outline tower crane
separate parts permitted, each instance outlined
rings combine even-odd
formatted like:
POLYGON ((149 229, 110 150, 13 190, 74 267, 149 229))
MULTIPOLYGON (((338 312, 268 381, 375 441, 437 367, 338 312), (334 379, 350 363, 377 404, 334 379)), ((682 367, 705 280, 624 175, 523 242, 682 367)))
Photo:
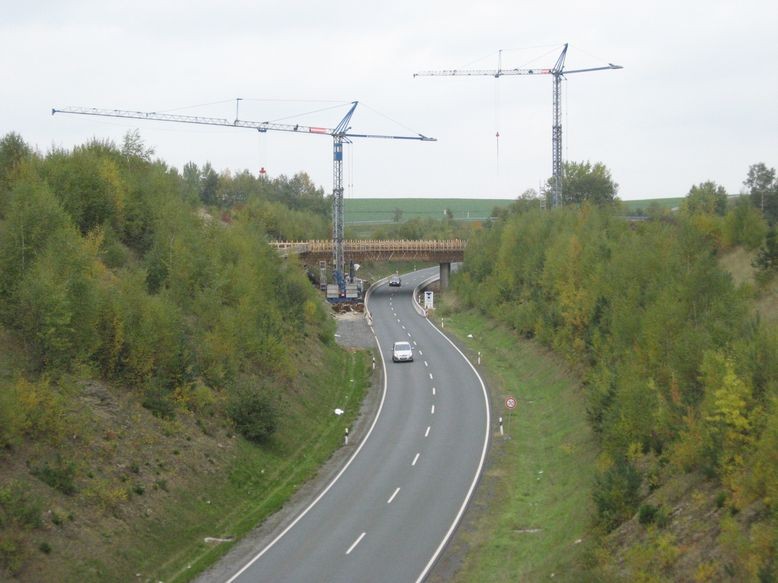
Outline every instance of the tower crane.
POLYGON ((553 75, 553 110, 552 133, 552 198, 553 206, 559 206, 562 201, 562 181, 563 171, 562 148, 561 97, 561 81, 564 76, 570 74, 615 69, 620 69, 624 67, 610 63, 606 66, 578 69, 564 69, 564 63, 569 43, 565 43, 561 52, 553 68, 527 69, 503 69, 501 61, 502 51, 499 52, 497 70, 454 70, 424 71, 415 73, 413 77, 422 76, 492 76, 496 78, 508 75, 553 75))
POLYGON ((306 134, 329 135, 333 140, 333 211, 332 215, 333 233, 333 256, 336 278, 340 286, 344 288, 344 215, 343 196, 344 192, 343 181, 343 144, 352 143, 351 138, 372 138, 398 140, 437 141, 422 134, 412 135, 393 135, 352 133, 349 123, 359 102, 351 102, 349 110, 334 129, 296 124, 285 124, 270 122, 259 122, 238 119, 239 97, 236 101, 236 119, 231 121, 225 118, 205 117, 162 113, 80 107, 52 108, 52 114, 62 113, 184 123, 252 129, 262 133, 269 131, 279 131, 306 134))

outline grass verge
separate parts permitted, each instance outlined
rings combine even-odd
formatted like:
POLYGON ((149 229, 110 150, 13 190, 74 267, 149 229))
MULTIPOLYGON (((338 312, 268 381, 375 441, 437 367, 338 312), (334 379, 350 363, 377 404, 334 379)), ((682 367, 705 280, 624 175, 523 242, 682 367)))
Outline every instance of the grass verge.
MULTIPOLYGON (((315 476, 318 469, 342 443, 344 427, 353 423, 369 382, 367 353, 339 351, 331 356, 327 367, 331 373, 320 377, 320 388, 309 402, 301 402, 289 406, 294 410, 283 429, 283 437, 270 447, 261 449, 242 440, 226 479, 208 493, 209 499, 181 500, 182 510, 192 517, 192 528, 185 533, 192 543, 174 553, 162 552, 161 556, 170 557, 158 571, 159 581, 184 582, 203 571, 231 548, 233 542, 215 545, 203 543, 205 536, 232 536, 238 539, 258 525, 265 518, 280 508, 289 497, 305 482, 315 476), (331 413, 339 405, 347 411, 339 418, 331 413)), ((171 522, 161 525, 154 538, 160 543, 180 534, 179 518, 171 515, 171 522)))
MULTIPOLYGON (((503 416, 505 436, 501 437, 498 430, 494 433, 489 460, 475 498, 447 553, 432 580, 509 582, 520 581, 580 581, 591 512, 590 494, 597 450, 586 417, 584 400, 579 383, 558 359, 534 343, 520 338, 510 330, 473 311, 457 312, 443 309, 447 312, 444 323, 446 332, 456 337, 475 363, 480 350, 482 362, 479 368, 490 390, 495 423, 503 416), (505 409, 504 400, 509 395, 515 397, 519 404, 512 414, 505 409)), ((444 298, 444 308, 451 299, 444 298)))

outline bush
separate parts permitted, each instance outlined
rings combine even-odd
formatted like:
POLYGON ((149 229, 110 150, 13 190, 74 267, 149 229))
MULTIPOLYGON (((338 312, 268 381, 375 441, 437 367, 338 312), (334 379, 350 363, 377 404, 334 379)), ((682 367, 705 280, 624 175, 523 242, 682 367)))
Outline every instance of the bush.
POLYGON ((38 528, 42 525, 41 517, 42 503, 40 499, 30 494, 28 486, 20 482, 11 482, 0 487, 0 525, 13 524, 19 527, 38 528))
POLYGON ((650 504, 644 504, 640 506, 638 517, 640 524, 645 525, 650 524, 654 522, 659 508, 650 504))
POLYGON ((596 477, 593 495, 598 514, 599 523, 609 531, 630 517, 634 511, 638 501, 638 492, 641 482, 641 478, 638 472, 628 461, 621 459, 596 477))
POLYGON ((43 466, 33 469, 31 473, 49 486, 67 495, 74 495, 77 491, 74 481, 76 470, 74 462, 65 463, 58 454, 55 465, 50 465, 47 460, 43 466))
POLYGON ((277 412, 270 400, 255 389, 246 389, 238 392, 231 400, 228 405, 228 413, 235 424, 236 430, 248 440, 258 443, 263 443, 271 437, 277 428, 277 412))
POLYGON ((175 405, 164 391, 157 390, 148 390, 142 403, 143 407, 152 412, 154 416, 164 419, 171 420, 175 418, 175 405))

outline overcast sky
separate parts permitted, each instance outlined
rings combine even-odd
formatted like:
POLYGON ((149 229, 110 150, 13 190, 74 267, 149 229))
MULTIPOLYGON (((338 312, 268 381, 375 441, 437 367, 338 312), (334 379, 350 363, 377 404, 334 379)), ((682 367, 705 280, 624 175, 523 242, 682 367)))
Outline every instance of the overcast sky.
POLYGON ((679 0, 636 3, 612 0, 524 2, 520 1, 405 0, 318 2, 297 0, 77 1, 2 0, 0 31, 0 135, 14 130, 43 153, 53 146, 70 147, 95 137, 118 141, 134 127, 158 156, 179 169, 188 161, 234 170, 266 168, 271 176, 305 171, 329 193, 332 187, 331 141, 329 137, 56 114, 50 116, 51 107, 89 106, 235 118, 235 97, 242 97, 240 118, 335 127, 353 100, 361 101, 351 123, 354 132, 405 134, 410 130, 438 138, 438 142, 357 141, 346 149, 346 197, 450 197, 513 198, 545 181, 551 173, 552 77, 412 77, 415 71, 453 68, 496 68, 498 49, 503 49, 503 67, 552 67, 565 41, 570 44, 566 64, 570 68, 621 64, 625 69, 571 75, 563 85, 563 151, 566 161, 602 161, 610 169, 623 199, 684 196, 692 185, 710 179, 737 193, 751 163, 778 166, 778 8, 776 0, 679 0))

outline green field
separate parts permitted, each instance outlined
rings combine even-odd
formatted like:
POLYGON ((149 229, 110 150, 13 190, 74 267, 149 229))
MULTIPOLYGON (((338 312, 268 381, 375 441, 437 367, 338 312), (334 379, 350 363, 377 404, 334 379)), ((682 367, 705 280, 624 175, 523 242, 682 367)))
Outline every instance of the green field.
POLYGON ((482 220, 488 218, 496 206, 506 206, 511 204, 514 200, 506 199, 454 199, 410 198, 385 198, 365 199, 356 198, 345 200, 344 208, 346 224, 383 223, 395 222, 395 213, 398 208, 402 213, 400 222, 415 218, 443 219, 445 209, 450 209, 455 220, 482 220))
MULTIPOLYGON (((452 211, 454 220, 483 220, 489 217, 495 207, 504 207, 514 203, 513 199, 496 199, 456 198, 441 199, 425 198, 354 198, 345 200, 344 210, 346 225, 365 225, 400 222, 415 218, 443 219, 446 208, 452 211), (401 213, 399 221, 395 221, 398 208, 401 213)), ((621 201, 630 214, 639 210, 646 211, 654 204, 664 209, 677 208, 683 197, 621 201)))
POLYGON ((643 199, 639 200, 622 201, 622 203, 631 213, 640 210, 646 211, 653 205, 657 205, 663 209, 668 209, 677 208, 684 197, 676 197, 672 198, 643 199))

